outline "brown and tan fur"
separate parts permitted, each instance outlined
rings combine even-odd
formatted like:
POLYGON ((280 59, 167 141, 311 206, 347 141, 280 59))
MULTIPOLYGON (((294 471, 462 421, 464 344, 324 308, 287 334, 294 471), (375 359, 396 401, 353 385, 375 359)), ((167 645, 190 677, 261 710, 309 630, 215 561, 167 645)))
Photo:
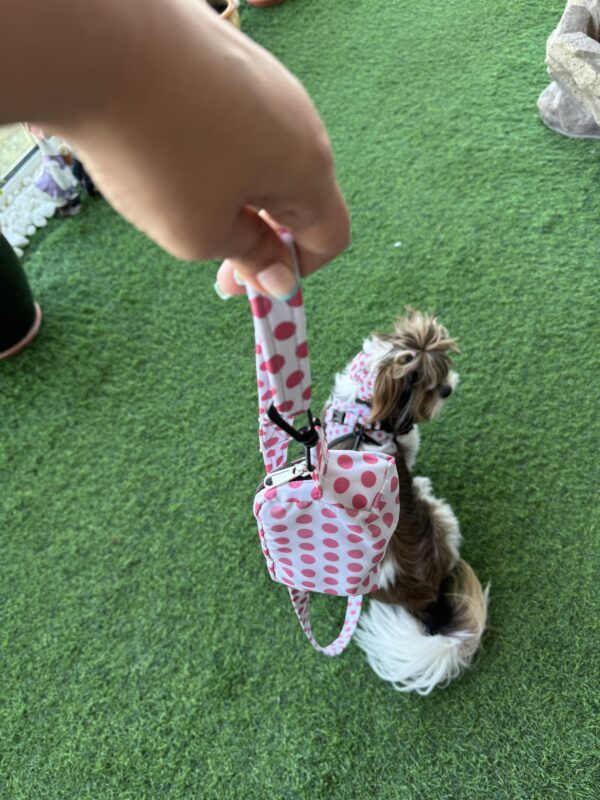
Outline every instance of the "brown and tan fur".
POLYGON ((436 525, 428 505, 421 500, 413 489, 412 477, 406 466, 403 454, 399 453, 396 459, 401 499, 399 521, 386 551, 386 559, 394 564, 394 580, 386 587, 371 595, 373 599, 388 603, 402 605, 414 616, 421 618, 425 612, 437 599, 443 581, 450 573, 456 561, 455 554, 446 541, 445 530, 436 525))
POLYGON ((398 317, 393 333, 375 333, 372 337, 385 345, 389 345, 389 356, 383 360, 377 372, 370 419, 371 423, 382 422, 396 430, 409 415, 415 423, 427 421, 436 416, 445 392, 450 393, 453 387, 449 383, 452 362, 449 353, 459 353, 457 341, 449 336, 448 331, 431 315, 416 311, 409 307, 405 317, 398 317), (403 399, 410 390, 409 403, 403 403, 403 399))
POLYGON ((415 691, 426 695, 437 686, 445 686, 469 666, 480 645, 487 618, 488 589, 484 591, 474 571, 459 555, 460 535, 457 521, 448 504, 435 498, 426 479, 411 477, 401 447, 396 459, 401 500, 398 524, 388 546, 380 577, 381 589, 370 596, 371 601, 356 638, 376 673, 402 691, 415 691), (390 611, 382 615, 385 606, 390 611))
MULTIPOLYGON (((375 333, 370 339, 376 372, 369 420, 394 433, 395 452, 401 502, 399 520, 382 564, 380 589, 372 595, 364 632, 356 638, 376 672, 402 690, 415 690, 424 694, 458 676, 469 663, 479 646, 486 622, 487 596, 473 570, 459 555, 461 539, 458 522, 449 505, 433 496, 430 482, 425 478, 413 478, 410 472, 416 453, 414 438, 416 431, 406 434, 412 423, 418 424, 435 418, 459 381, 452 369, 451 354, 459 352, 457 342, 434 316, 408 308, 405 316, 398 318, 392 333, 375 333), (381 613, 382 606, 407 613, 415 621, 409 625, 404 617, 381 613)), ((342 376, 336 383, 336 389, 342 394, 348 390, 342 376)), ((336 443, 336 448, 352 448, 353 438, 336 443)))
POLYGON ((401 451, 396 458, 401 502, 399 520, 394 534, 389 544, 386 559, 393 568, 387 571, 394 574, 385 587, 371 595, 372 599, 389 604, 401 605, 412 615, 437 633, 449 635, 457 631, 465 631, 478 641, 485 627, 486 613, 486 601, 480 582, 471 567, 463 560, 458 558, 458 541, 450 541, 456 534, 449 531, 448 506, 446 512, 441 514, 415 490, 412 478, 401 451))

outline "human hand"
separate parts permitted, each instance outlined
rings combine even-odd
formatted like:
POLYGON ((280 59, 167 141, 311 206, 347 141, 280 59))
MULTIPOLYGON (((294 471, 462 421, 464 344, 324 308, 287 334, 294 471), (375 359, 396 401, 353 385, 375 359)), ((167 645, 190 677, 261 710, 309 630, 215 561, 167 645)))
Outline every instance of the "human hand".
POLYGON ((125 217, 175 256, 186 259, 226 259, 218 273, 219 287, 228 295, 244 291, 234 280, 234 271, 265 293, 284 297, 292 292, 296 283, 289 252, 275 229, 286 226, 296 243, 301 276, 309 274, 339 254, 349 242, 349 221, 345 202, 335 179, 331 147, 323 124, 304 88, 272 55, 220 19, 208 5, 197 0, 129 0, 120 22, 118 42, 126 42, 124 51, 115 48, 111 77, 96 104, 89 103, 84 115, 51 126, 70 141, 104 196, 125 217))

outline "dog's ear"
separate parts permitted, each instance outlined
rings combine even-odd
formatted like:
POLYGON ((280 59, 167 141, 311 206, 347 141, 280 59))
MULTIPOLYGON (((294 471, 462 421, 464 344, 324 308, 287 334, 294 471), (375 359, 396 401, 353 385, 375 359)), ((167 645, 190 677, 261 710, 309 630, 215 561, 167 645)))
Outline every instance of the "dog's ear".
POLYGON ((380 422, 397 416, 402 402, 407 397, 407 391, 414 383, 417 377, 414 360, 410 355, 400 361, 396 360, 391 360, 381 366, 376 376, 371 411, 369 418, 372 423, 380 422))

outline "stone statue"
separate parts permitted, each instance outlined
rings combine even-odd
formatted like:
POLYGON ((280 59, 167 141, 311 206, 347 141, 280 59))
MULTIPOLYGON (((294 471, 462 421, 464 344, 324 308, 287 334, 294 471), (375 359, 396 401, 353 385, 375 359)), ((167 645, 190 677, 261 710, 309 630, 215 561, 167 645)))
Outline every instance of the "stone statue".
POLYGON ((558 26, 551 34, 547 43, 546 64, 553 81, 538 98, 538 107, 541 118, 548 127, 565 135, 573 137, 600 138, 600 0, 569 0, 558 26))

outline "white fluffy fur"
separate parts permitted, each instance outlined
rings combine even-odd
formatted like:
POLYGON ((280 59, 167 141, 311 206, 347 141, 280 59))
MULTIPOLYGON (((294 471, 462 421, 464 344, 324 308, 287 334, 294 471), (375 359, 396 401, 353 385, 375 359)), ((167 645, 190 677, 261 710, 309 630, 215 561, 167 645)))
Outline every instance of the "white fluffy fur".
POLYGON ((417 497, 428 504, 435 526, 444 530, 446 543, 452 554, 453 559, 452 568, 458 563, 460 556, 460 547, 462 543, 462 537, 458 520, 449 504, 445 501, 434 496, 430 479, 425 477, 414 477, 413 482, 413 488, 417 497))
MULTIPOLYGON (((458 373, 451 369, 448 374, 448 384, 451 388, 454 393, 459 383, 459 377, 458 373)), ((446 400, 440 397, 434 407, 432 414, 432 418, 436 418, 440 413, 446 400)))
POLYGON ((444 686, 457 677, 469 664, 472 658, 463 656, 461 646, 470 634, 459 632, 451 636, 439 635, 431 636, 426 633, 423 626, 401 606, 384 604, 373 600, 369 604, 368 612, 362 614, 359 628, 355 635, 355 641, 364 652, 371 667, 381 679, 391 682, 394 688, 401 692, 415 691, 422 695, 427 695, 437 686, 444 686))
MULTIPOLYGON (((471 663, 473 652, 468 643, 473 640, 473 631, 458 631, 450 635, 429 635, 423 625, 399 605, 391 605, 372 600, 362 616, 355 638, 356 643, 365 653, 370 666, 381 679, 391 682, 395 689, 405 692, 414 691, 425 696, 438 686, 445 686, 460 675, 471 663)), ((413 486, 418 497, 428 504, 436 526, 444 529, 446 541, 452 553, 455 567, 459 560, 459 550, 462 539, 458 521, 448 503, 433 496, 431 481, 427 478, 417 476, 413 481, 413 486)), ((383 589, 390 587, 399 567, 389 550, 380 572, 380 584, 383 589)), ((484 593, 484 602, 487 608, 489 586, 484 593)))
MULTIPOLYGON (((421 623, 400 606, 386 604, 372 600, 363 615, 354 640, 365 653, 371 667, 380 678, 391 682, 398 691, 414 691, 426 696, 437 686, 445 686, 469 666, 472 659, 473 631, 458 631, 450 635, 429 635, 421 623)), ((429 505, 436 526, 444 530, 447 544, 451 552, 454 565, 458 564, 460 547, 462 539, 458 521, 448 503, 435 497, 429 478, 417 477, 412 480, 416 495, 429 505)), ((328 401, 352 402, 357 398, 358 388, 350 376, 348 364, 336 377, 333 391, 328 401)), ((363 351, 367 354, 369 371, 375 373, 380 363, 389 356, 391 345, 369 337, 363 343, 363 351)), ((403 452, 409 470, 413 469, 420 443, 419 429, 416 424, 408 434, 396 438, 403 452)), ((380 574, 380 586, 385 589, 392 585, 399 566, 388 549, 380 574)), ((391 442, 383 446, 361 443, 361 450, 373 450, 393 455, 397 452, 396 446, 391 442)), ((451 370, 448 375, 448 383, 454 392, 459 382, 459 375, 451 370)), ((439 414, 445 401, 441 396, 433 409, 432 418, 439 414)), ((488 590, 484 591, 484 603, 487 608, 488 590)))

